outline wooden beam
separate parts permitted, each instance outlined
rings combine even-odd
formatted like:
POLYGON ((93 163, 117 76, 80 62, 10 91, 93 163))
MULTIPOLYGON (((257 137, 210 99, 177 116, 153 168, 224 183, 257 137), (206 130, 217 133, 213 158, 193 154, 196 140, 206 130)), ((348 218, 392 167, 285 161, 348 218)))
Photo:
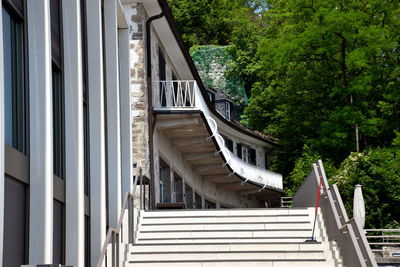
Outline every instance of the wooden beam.
POLYGON ((241 182, 231 182, 229 183, 217 184, 217 189, 231 189, 235 187, 243 186, 241 182))
POLYGON ((202 176, 202 180, 204 181, 215 182, 223 180, 225 180, 229 179, 229 175, 222 174, 224 175, 206 175, 202 176))
POLYGON ((252 194, 259 193, 261 189, 262 188, 258 188, 258 189, 247 190, 242 192, 238 195, 243 196, 244 196, 252 194))
POLYGON ((174 118, 176 119, 166 120, 161 120, 157 122, 156 126, 158 130, 162 130, 176 128, 191 125, 199 125, 199 119, 197 118, 174 118))
POLYGON ((212 158, 216 157, 215 153, 211 152, 200 152, 202 153, 195 152, 192 152, 188 153, 184 153, 182 154, 182 158, 187 161, 200 160, 206 158, 212 158))
POLYGON ((205 137, 187 137, 185 138, 181 138, 173 140, 173 145, 179 148, 190 146, 194 145, 199 144, 207 143, 208 139, 205 137))

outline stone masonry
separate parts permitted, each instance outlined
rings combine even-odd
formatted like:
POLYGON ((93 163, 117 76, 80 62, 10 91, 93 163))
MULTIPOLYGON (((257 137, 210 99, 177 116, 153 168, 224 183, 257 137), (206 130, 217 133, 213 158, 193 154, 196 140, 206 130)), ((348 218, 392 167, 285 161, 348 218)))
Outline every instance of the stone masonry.
MULTIPOLYGON (((142 167, 143 174, 149 177, 149 171, 150 167, 149 162, 148 131, 149 131, 147 122, 148 118, 147 88, 145 74, 145 46, 144 42, 145 14, 144 7, 140 4, 130 4, 127 9, 127 17, 129 18, 130 36, 130 85, 132 109, 132 156, 138 167, 142 167)), ((134 175, 136 175, 136 169, 134 169, 134 175)))

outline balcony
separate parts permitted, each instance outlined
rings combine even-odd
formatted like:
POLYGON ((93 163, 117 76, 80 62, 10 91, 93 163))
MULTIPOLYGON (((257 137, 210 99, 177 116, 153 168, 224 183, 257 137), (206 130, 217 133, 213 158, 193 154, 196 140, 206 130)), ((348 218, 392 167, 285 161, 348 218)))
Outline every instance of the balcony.
MULTIPOLYGON (((172 80, 170 81, 157 81, 153 82, 153 108, 156 112, 171 111, 185 111, 192 110, 197 112, 201 111, 206 120, 205 122, 210 130, 205 131, 205 135, 202 140, 207 140, 214 138, 218 145, 217 149, 220 149, 219 153, 222 154, 225 160, 221 167, 227 167, 228 178, 235 174, 241 177, 244 181, 237 183, 231 183, 234 185, 232 189, 237 190, 236 186, 242 186, 248 182, 251 182, 263 188, 283 190, 282 175, 268 170, 257 167, 244 161, 229 151, 225 145, 224 139, 218 132, 218 126, 211 111, 201 93, 196 81, 192 80, 172 80)), ((181 135, 184 127, 186 130, 191 125, 184 125, 181 120, 177 120, 176 115, 170 116, 171 120, 175 120, 175 124, 171 122, 166 124, 166 117, 162 116, 164 125, 173 125, 174 129, 169 132, 171 136, 176 130, 177 136, 172 136, 178 140, 182 140, 188 137, 181 135), (177 131, 177 127, 182 127, 182 132, 177 131)), ((192 150, 196 151, 195 147, 186 146, 184 153, 188 153, 192 150)), ((197 159, 198 162, 209 160, 208 155, 204 160, 200 156, 197 159)), ((211 164, 208 169, 206 164, 203 169, 211 170, 211 164)), ((195 144, 197 144, 195 139, 194 141, 188 140, 195 144)), ((220 166, 218 171, 222 171, 220 166)), ((196 130, 198 134, 200 130, 196 130)), ((216 167, 214 163, 212 167, 216 167)))
POLYGON ((196 81, 192 80, 172 80, 168 81, 153 81, 153 109, 181 109, 196 108, 196 97, 200 92, 196 81))

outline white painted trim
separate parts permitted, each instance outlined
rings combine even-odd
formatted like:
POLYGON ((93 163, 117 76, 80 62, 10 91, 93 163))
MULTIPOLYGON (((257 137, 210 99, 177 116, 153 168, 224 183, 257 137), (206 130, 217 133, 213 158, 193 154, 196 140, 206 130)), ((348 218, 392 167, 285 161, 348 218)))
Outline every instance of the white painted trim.
POLYGON ((30 154, 30 188, 29 243, 29 263, 34 264, 51 264, 53 261, 53 149, 52 96, 51 44, 50 25, 50 4, 49 0, 37 0, 33 1, 27 1, 27 18, 28 32, 29 84, 30 94, 29 92, 30 154))
POLYGON ((104 0, 104 24, 105 28, 103 32, 105 36, 106 74, 107 125, 107 134, 108 186, 108 219, 109 227, 116 227, 118 223, 118 220, 121 208, 121 162, 120 139, 120 115, 119 82, 118 49, 118 33, 117 10, 117 0, 104 0))
POLYGON ((83 139, 83 93, 81 37, 80 12, 80 0, 70 0, 68 1, 62 1, 63 19, 63 25, 69 25, 63 28, 64 61, 65 109, 65 129, 69 129, 65 137, 66 170, 65 175, 65 203, 66 217, 65 215, 66 234, 65 257, 67 265, 72 265, 76 267, 84 267, 85 251, 85 246, 84 237, 85 233, 84 220, 84 168, 83 164, 84 160, 83 139))
POLYGON ((4 175, 5 171, 4 167, 5 161, 4 142, 5 144, 4 129, 4 79, 3 44, 3 36, 2 13, 2 4, 0 1, 0 6, 1 10, 0 15, 0 112, 0 171, 0 265, 2 265, 3 260, 3 256, 4 222, 4 208, 5 188, 4 190, 5 184, 5 177, 4 175))
POLYGON ((119 70, 120 92, 120 105, 121 149, 121 182, 122 192, 121 197, 123 198, 127 192, 132 192, 133 188, 133 171, 132 142, 132 126, 131 103, 130 80, 129 72, 130 68, 129 33, 129 29, 120 29, 118 34, 119 40, 119 70))
POLYGON ((87 22, 87 37, 88 53, 87 55, 89 64, 88 69, 89 115, 90 151, 90 217, 91 263, 93 267, 96 266, 106 235, 106 200, 105 167, 105 152, 104 107, 103 62, 103 56, 101 6, 101 1, 97 0, 86 0, 87 22))

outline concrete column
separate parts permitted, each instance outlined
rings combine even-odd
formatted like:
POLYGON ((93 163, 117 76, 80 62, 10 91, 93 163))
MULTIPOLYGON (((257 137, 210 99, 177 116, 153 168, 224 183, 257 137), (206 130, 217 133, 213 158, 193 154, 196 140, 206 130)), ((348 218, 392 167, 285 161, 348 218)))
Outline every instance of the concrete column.
POLYGON ((104 47, 105 51, 106 71, 106 82, 107 120, 107 134, 108 186, 108 217, 109 227, 116 227, 118 222, 121 206, 121 163, 120 140, 120 116, 119 87, 118 44, 117 4, 117 0, 104 0, 104 24, 105 28, 103 32, 105 36, 105 42, 104 47))
POLYGON ((89 64, 88 69, 89 114, 90 152, 90 214, 91 220, 90 225, 91 229, 90 233, 91 245, 91 266, 96 266, 106 235, 106 207, 105 162, 105 139, 104 102, 103 65, 102 25, 101 12, 101 1, 97 0, 86 0, 87 20, 87 37, 88 53, 87 55, 89 64))
POLYGON ((63 25, 69 25, 63 28, 64 62, 65 108, 65 128, 69 130, 65 137, 66 160, 65 187, 66 227, 66 264, 80 267, 84 267, 84 230, 84 168, 83 164, 84 160, 83 139, 83 94, 81 37, 80 12, 80 4, 79 0, 70 0, 66 1, 62 1, 63 19, 63 25))
MULTIPOLYGON (((4 235, 3 237, 4 229, 4 185, 5 181, 4 172, 5 172, 4 167, 5 158, 4 147, 5 140, 4 133, 5 129, 4 128, 4 73, 3 50, 3 33, 2 16, 2 12, 0 12, 0 112, 0 171, 0 266, 3 261, 3 243, 4 235)), ((2 8, 2 4, 0 1, 0 9, 2 8)))
POLYGON ((50 24, 50 5, 49 0, 32 0, 26 1, 27 11, 28 39, 29 85, 30 147, 30 193, 29 236, 29 263, 34 264, 48 264, 52 263, 53 239, 52 235, 53 231, 53 154, 52 95, 51 47, 50 24))
POLYGON ((131 100, 129 68, 130 55, 129 48, 129 29, 120 29, 119 32, 119 70, 120 92, 120 100, 121 140, 121 174, 122 198, 125 196, 126 192, 133 192, 133 174, 132 170, 133 166, 132 151, 132 131, 131 100))

